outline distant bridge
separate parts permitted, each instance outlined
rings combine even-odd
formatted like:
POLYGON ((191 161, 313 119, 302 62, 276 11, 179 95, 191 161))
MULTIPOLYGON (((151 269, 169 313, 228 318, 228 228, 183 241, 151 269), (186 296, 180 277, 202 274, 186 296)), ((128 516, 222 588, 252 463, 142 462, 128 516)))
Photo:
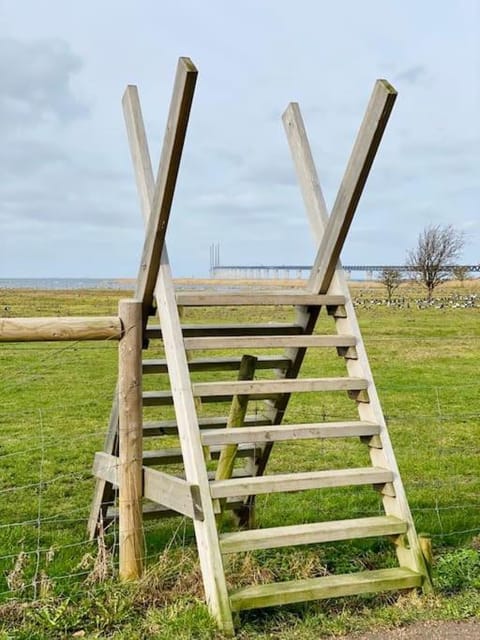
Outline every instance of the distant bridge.
MULTIPOLYGON (((308 276, 311 270, 311 265, 223 265, 211 263, 210 272, 212 278, 239 279, 239 278, 250 279, 261 279, 266 278, 281 279, 293 277, 301 279, 308 276)), ((353 265, 343 265, 344 270, 348 275, 352 272, 361 272, 365 273, 366 279, 373 279, 375 275, 379 274, 385 269, 390 269, 405 273, 415 271, 415 268, 404 265, 372 265, 368 264, 362 265, 357 264, 353 265)), ((475 265, 450 265, 445 267, 444 271, 451 272, 460 266, 465 269, 469 273, 476 273, 480 272, 480 264, 475 265)))

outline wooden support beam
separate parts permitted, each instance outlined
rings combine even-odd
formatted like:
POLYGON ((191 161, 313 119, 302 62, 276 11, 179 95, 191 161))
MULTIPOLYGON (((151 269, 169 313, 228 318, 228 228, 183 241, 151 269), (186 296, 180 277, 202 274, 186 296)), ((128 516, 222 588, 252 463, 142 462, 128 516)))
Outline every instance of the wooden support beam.
POLYGON ((293 305, 314 306, 339 305, 344 304, 345 300, 344 296, 331 296, 306 294, 298 292, 284 292, 280 291, 277 293, 262 293, 258 292, 240 293, 190 292, 180 292, 176 293, 177 305, 187 307, 226 306, 272 306, 279 305, 284 306, 293 305))
POLYGON ((396 90, 385 80, 377 80, 354 146, 330 216, 326 225, 311 272, 308 287, 311 292, 317 294, 324 294, 328 291, 343 245, 362 193, 397 95, 396 90))
POLYGON ((142 575, 144 554, 142 512, 142 439, 143 435, 142 418, 142 371, 141 367, 142 351, 142 306, 139 300, 121 300, 119 304, 119 314, 126 332, 119 344, 119 380, 118 384, 119 412, 119 470, 120 482, 119 505, 119 577, 124 580, 138 579, 142 575))
MULTIPOLYGON (((203 514, 198 495, 198 487, 181 478, 153 469, 143 466, 142 473, 144 488, 144 497, 158 505, 162 505, 162 510, 170 510, 193 519, 203 520, 203 514)), ((121 471, 121 465, 118 457, 102 452, 97 452, 94 459, 93 474, 99 479, 109 483, 122 490, 124 480, 121 471)), ((121 521, 122 515, 121 509, 116 512, 121 521)))
POLYGON ((199 337, 185 338, 184 342, 186 350, 210 350, 223 349, 266 348, 319 347, 353 347, 356 343, 356 337, 348 335, 305 335, 301 334, 292 336, 279 335, 263 336, 241 336, 199 337))
MULTIPOLYGON (((163 249, 176 183, 194 92, 197 76, 197 70, 189 58, 181 57, 178 63, 173 93, 155 187, 148 220, 135 297, 142 300, 144 317, 146 319, 152 304, 154 292, 160 265, 160 260, 163 249)), ((143 125, 137 117, 136 131, 143 130, 143 125)))
MULTIPOLYGON (((297 324, 287 323, 275 323, 270 323, 242 324, 228 323, 205 325, 199 324, 185 325, 181 325, 182 335, 185 337, 209 337, 259 335, 293 335, 303 333, 302 327, 297 324)), ((158 339, 163 339, 162 329, 160 325, 149 325, 145 333, 147 338, 158 339)))
POLYGON ((122 335, 122 324, 120 318, 116 317, 35 317, 31 318, 0 318, 0 342, 28 342, 51 341, 67 341, 120 339, 122 335))
MULTIPOLYGON (((241 357, 229 356, 222 356, 218 357, 207 357, 197 358, 188 361, 189 372, 212 371, 228 371, 226 370, 238 371, 241 363, 241 357)), ((272 355, 263 355, 257 357, 256 369, 274 369, 283 370, 287 369, 290 364, 290 360, 284 356, 272 355)), ((149 374, 168 373, 167 363, 165 359, 152 359, 143 361, 143 374, 149 374)))
MULTIPOLYGON (((215 480, 224 480, 232 477, 236 457, 239 444, 233 443, 223 446, 221 452, 215 476, 215 480)), ((226 429, 242 427, 247 412, 248 404, 248 395, 236 395, 232 397, 232 402, 227 422, 226 429)), ((243 355, 238 376, 238 380, 253 380, 255 374, 256 362, 256 357, 249 355, 243 355)), ((224 499, 220 503, 220 511, 223 511, 224 499)))

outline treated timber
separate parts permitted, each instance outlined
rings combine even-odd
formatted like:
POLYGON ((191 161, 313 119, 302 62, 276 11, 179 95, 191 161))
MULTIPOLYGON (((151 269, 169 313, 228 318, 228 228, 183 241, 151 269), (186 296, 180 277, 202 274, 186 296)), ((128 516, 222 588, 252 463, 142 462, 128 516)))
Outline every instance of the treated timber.
MULTIPOLYGON (((391 469, 393 473, 393 486, 390 492, 383 492, 382 499, 386 514, 395 516, 408 523, 407 535, 408 548, 396 544, 397 555, 401 565, 409 568, 425 576, 423 587, 426 592, 432 588, 418 539, 390 438, 374 383, 369 387, 369 402, 357 404, 360 419, 380 424, 379 438, 382 445, 382 449, 370 447, 369 452, 373 464, 391 469)), ((317 244, 321 242, 329 217, 304 125, 298 104, 290 104, 283 117, 286 132, 310 225, 317 244)), ((362 375, 373 382, 373 377, 346 279, 339 260, 328 292, 345 295, 346 301, 344 308, 331 309, 339 332, 347 332, 357 337, 357 359, 347 359, 346 364, 349 375, 362 375)), ((259 460, 257 472, 262 472, 268 459, 271 445, 266 445, 264 453, 259 460)), ((305 315, 305 324, 311 323, 315 314, 315 310, 305 315)), ((271 417, 274 422, 281 419, 282 407, 271 417)), ((294 362, 287 375, 294 369, 299 358, 293 354, 289 354, 294 362)))
MULTIPOLYGON (((211 358, 198 358, 188 361, 189 372, 214 371, 228 371, 226 370, 238 371, 240 367, 241 357, 215 357, 211 358)), ((290 365, 290 361, 286 356, 268 355, 257 356, 257 364, 256 369, 273 369, 284 370, 290 365)), ((143 361, 142 365, 144 374, 149 374, 168 373, 167 363, 165 359, 148 359, 143 361)))
MULTIPOLYGON (((222 447, 216 471, 215 480, 223 480, 231 477, 234 467, 238 449, 238 445, 234 443, 222 447)), ((226 429, 242 427, 245 418, 248 406, 249 397, 245 394, 234 395, 227 420, 226 429)), ((238 375, 238 380, 245 381, 251 381, 255 375, 256 361, 256 357, 245 354, 242 358, 240 369, 238 375)), ((220 508, 222 508, 222 502, 220 502, 220 508)))
MULTIPOLYGON (((144 437, 153 437, 165 435, 174 435, 178 433, 178 426, 176 420, 170 420, 166 421, 160 421, 144 422, 143 428, 144 432, 144 437)), ((227 420, 227 416, 214 416, 210 417, 199 418, 198 423, 200 429, 217 429, 226 427, 227 420)), ((251 426, 259 426, 272 424, 266 416, 252 414, 245 417, 244 424, 251 426)))
POLYGON ((341 251, 356 210, 395 101, 397 94, 396 90, 385 80, 377 80, 368 105, 361 125, 342 181, 337 196, 320 242, 308 284, 308 289, 316 294, 325 294, 328 290, 340 256, 341 251))
MULTIPOLYGON (((183 338, 166 246, 156 245, 161 253, 155 290, 156 305, 162 327, 165 355, 169 363, 169 375, 183 456, 186 479, 198 487, 198 501, 202 508, 203 520, 193 520, 206 599, 210 610, 220 628, 227 634, 233 634, 234 628, 216 527, 215 516, 209 493, 209 484, 199 432, 196 410, 191 388, 190 377, 186 355, 183 346, 183 338)), ((127 91, 124 103, 124 109, 132 158, 144 219, 149 220, 158 186, 154 185, 153 175, 137 90, 127 91)), ((159 173, 166 171, 171 160, 162 152, 159 173)))
MULTIPOLYGON (((176 512, 194 519, 203 519, 201 504, 198 497, 198 488, 193 484, 181 478, 142 466, 143 484, 143 495, 145 499, 152 501, 176 512)), ((122 476, 120 472, 120 462, 118 457, 102 452, 96 452, 94 460, 94 473, 98 477, 122 490, 122 476)))
POLYGON ((422 586, 423 576, 406 568, 385 569, 347 574, 335 575, 304 580, 256 585, 238 590, 230 595, 231 610, 235 611, 323 599, 357 595, 361 594, 414 588, 422 586))
POLYGON ((259 529, 220 534, 220 541, 222 553, 226 554, 289 546, 312 544, 354 539, 405 534, 407 527, 406 523, 392 516, 378 516, 334 521, 259 529))
MULTIPOLYGON (((161 155, 157 177, 151 201, 140 267, 138 274, 135 297, 142 300, 145 319, 151 307, 160 264, 161 255, 164 248, 166 234, 189 118, 198 71, 189 58, 183 57, 179 59, 161 155)), ((133 158, 134 162, 143 162, 142 158, 138 155, 133 158)), ((149 171, 149 162, 142 166, 143 171, 149 171)))
POLYGON ((215 396, 246 395, 253 397, 266 394, 276 394, 296 392, 337 391, 360 390, 367 389, 369 383, 366 379, 358 377, 332 377, 328 378, 305 378, 243 381, 215 382, 196 383, 192 385, 194 396, 204 398, 215 396))
MULTIPOLYGON (((169 406, 174 404, 172 391, 147 391, 143 393, 143 405, 147 407, 158 406, 169 406)), ((202 403, 230 403, 234 394, 220 393, 201 396, 196 395, 201 398, 202 403)), ((260 400, 276 400, 279 394, 262 391, 255 394, 255 399, 260 400)))
POLYGON ((372 484, 380 485, 392 481, 392 473, 386 469, 372 467, 370 468, 359 468, 308 472, 289 474, 280 474, 265 476, 259 476, 243 479, 235 479, 219 481, 213 481, 210 486, 212 498, 236 497, 236 496, 295 491, 313 489, 363 485, 372 484))
MULTIPOLYGON (((174 510, 153 502, 145 502, 142 507, 142 514, 143 520, 155 520, 165 518, 177 517, 183 515, 174 510)), ((104 520, 104 524, 106 525, 113 521, 118 519, 118 509, 113 507, 109 507, 104 520)), ((224 505, 224 509, 231 510, 239 508, 243 503, 237 500, 227 500, 224 505)))
MULTIPOLYGON (((183 337, 208 337, 231 336, 256 335, 293 335, 303 333, 302 327, 297 324, 285 323, 275 323, 244 324, 211 324, 205 325, 199 324, 181 325, 181 329, 183 337)), ((148 325, 145 334, 147 338, 156 339, 163 339, 162 331, 160 325, 148 325)))
POLYGON ((285 306, 292 305, 315 306, 332 306, 344 304, 345 298, 339 295, 335 296, 327 295, 314 295, 295 292, 287 293, 283 292, 273 293, 268 292, 262 293, 258 292, 246 293, 220 293, 210 292, 200 293, 183 292, 176 294, 177 305, 187 307, 230 306, 271 306, 280 305, 285 306))
MULTIPOLYGON (((329 218, 300 112, 297 104, 290 104, 283 116, 283 120, 303 198, 316 243, 319 249, 326 241, 324 232, 329 222, 329 218)), ((339 253, 341 248, 342 224, 338 227, 338 222, 353 216, 373 160, 374 154, 380 140, 378 134, 383 132, 383 124, 379 127, 370 108, 371 100, 356 141, 336 202, 336 227, 330 229, 328 243, 330 251, 333 238, 335 251, 339 253)), ((327 291, 334 275, 331 271, 331 261, 328 255, 326 268, 324 264, 320 273, 317 266, 309 281, 310 292, 316 294, 327 291)), ((300 325, 304 334, 313 334, 320 310, 315 307, 299 307, 297 311, 296 323, 300 325)), ((289 349, 286 354, 293 362, 283 375, 287 378, 296 378, 302 365, 307 350, 303 347, 289 349)), ((279 424, 282 420, 291 395, 286 394, 277 400, 271 412, 272 423, 279 424)), ((260 476, 264 471, 271 452, 272 444, 265 444, 263 453, 257 457, 256 472, 260 476)), ((332 288, 329 292, 344 295, 346 300, 351 299, 346 283, 340 292, 332 288)), ((335 314, 344 305, 330 306, 331 312, 335 314)), ((386 98, 390 105, 392 99, 388 89, 386 98)), ((316 263, 323 259, 318 251, 316 263)), ((376 85, 372 98, 378 94, 376 85)), ((338 268, 342 269, 337 256, 338 268)))
MULTIPOLYGON (((289 335, 295 335, 304 331, 300 325, 287 322, 265 322, 256 324, 186 324, 181 325, 182 334, 184 338, 202 337, 237 336, 266 336, 289 335)), ((162 332, 160 325, 149 324, 145 332, 146 337, 161 340, 163 339, 162 332)))
POLYGON ((142 402, 141 393, 142 373, 141 368, 142 346, 142 313, 141 302, 137 300, 120 300, 119 305, 119 315, 126 330, 119 344, 118 382, 119 428, 119 573, 121 580, 135 580, 141 577, 143 570, 144 545, 142 515, 142 402))
MULTIPOLYGON (((143 463, 145 466, 170 465, 181 463, 183 462, 183 457, 181 449, 177 447, 173 447, 164 449, 143 451, 143 463)), ((247 443, 238 447, 237 457, 247 457, 253 455, 256 449, 247 443)), ((210 450, 210 455, 211 459, 217 459, 220 457, 221 447, 212 447, 210 450)))
POLYGON ((354 336, 348 335, 296 335, 292 336, 278 335, 266 336, 245 336, 205 337, 185 338, 184 343, 187 350, 241 349, 260 348, 325 347, 352 347, 356 345, 356 340, 354 336))
POLYGON ((268 442, 326 438, 338 438, 372 436, 379 433, 379 426, 374 423, 366 422, 353 421, 349 422, 342 422, 314 424, 303 424, 260 426, 252 427, 244 426, 240 428, 203 430, 201 434, 203 445, 236 444, 244 443, 255 444, 262 444, 268 442))
POLYGON ((24 342, 57 341, 104 340, 114 339, 119 340, 122 336, 122 325, 120 317, 45 317, 23 318, 0 318, 0 342, 24 342))
MULTIPOLYGON (((202 402, 211 403, 230 401, 234 395, 248 395, 255 399, 276 400, 280 394, 296 392, 343 391, 361 391, 367 389, 368 383, 364 378, 332 377, 333 378, 308 379, 286 379, 264 380, 220 382, 196 383, 192 385, 194 396, 201 398, 202 402)), ((173 403, 173 395, 171 391, 145 391, 142 395, 144 406, 167 406, 173 403)))

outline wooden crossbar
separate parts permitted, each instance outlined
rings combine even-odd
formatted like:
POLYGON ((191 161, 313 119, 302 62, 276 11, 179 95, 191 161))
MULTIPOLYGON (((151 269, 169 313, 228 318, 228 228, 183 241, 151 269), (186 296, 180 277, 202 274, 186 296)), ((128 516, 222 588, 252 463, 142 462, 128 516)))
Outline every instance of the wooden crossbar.
POLYGON ((122 336, 122 324, 119 317, 36 317, 32 318, 0 318, 0 342, 24 342, 57 341, 104 340, 112 339, 119 340, 122 336))
POLYGON ((135 296, 143 302, 144 310, 144 318, 146 318, 151 307, 161 259, 176 183, 194 92, 198 72, 189 58, 180 58, 178 65, 162 151, 159 166, 145 237, 135 296))

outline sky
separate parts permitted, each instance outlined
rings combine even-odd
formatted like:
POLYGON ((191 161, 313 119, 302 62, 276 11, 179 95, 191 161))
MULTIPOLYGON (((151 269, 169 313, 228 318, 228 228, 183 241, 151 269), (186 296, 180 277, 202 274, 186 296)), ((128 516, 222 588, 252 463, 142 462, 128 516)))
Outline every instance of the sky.
POLYGON ((282 113, 292 100, 300 104, 327 204, 331 208, 376 78, 387 78, 398 91, 398 97, 341 256, 344 263, 402 264, 424 227, 431 224, 452 225, 465 234, 464 263, 480 263, 480 2, 476 0, 377 1, 247 0, 240 2, 184 0, 83 0, 79 2, 60 0, 0 0, 0 277, 136 277, 144 239, 144 231, 124 127, 121 98, 127 84, 138 85, 154 168, 158 161, 178 56, 189 56, 200 70, 166 242, 175 277, 207 276, 210 244, 219 242, 221 264, 311 264, 316 249, 303 206, 281 120, 282 113))

